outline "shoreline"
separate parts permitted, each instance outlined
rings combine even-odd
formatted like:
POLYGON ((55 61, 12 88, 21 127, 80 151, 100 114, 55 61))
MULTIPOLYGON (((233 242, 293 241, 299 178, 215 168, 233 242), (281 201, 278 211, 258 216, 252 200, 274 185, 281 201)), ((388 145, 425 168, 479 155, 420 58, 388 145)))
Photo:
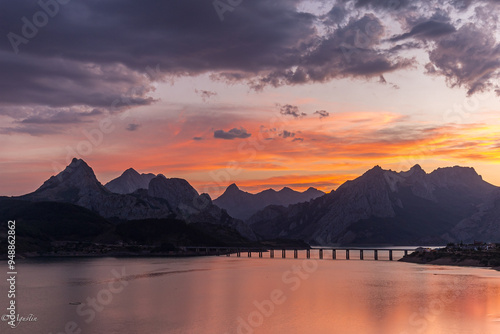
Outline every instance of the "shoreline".
POLYGON ((474 254, 475 256, 462 257, 458 258, 453 255, 444 254, 436 252, 432 253, 420 253, 414 252, 398 260, 398 262, 403 262, 408 263, 428 265, 445 266, 466 267, 470 267, 500 271, 500 265, 494 265, 487 259, 478 259, 477 256, 481 254, 474 254))

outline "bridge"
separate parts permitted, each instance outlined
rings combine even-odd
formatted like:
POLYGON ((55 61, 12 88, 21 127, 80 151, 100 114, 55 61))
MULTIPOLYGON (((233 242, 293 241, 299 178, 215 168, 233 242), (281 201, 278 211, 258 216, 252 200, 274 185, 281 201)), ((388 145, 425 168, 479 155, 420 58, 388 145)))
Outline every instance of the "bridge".
POLYGON ((373 260, 379 260, 379 255, 382 253, 388 254, 388 260, 393 261, 395 251, 406 256, 409 252, 413 252, 417 249, 387 248, 367 248, 327 247, 323 247, 307 249, 294 249, 286 248, 270 249, 246 247, 197 247, 191 246, 182 248, 192 252, 196 255, 214 255, 218 256, 225 255, 229 257, 233 254, 236 254, 236 257, 240 257, 245 253, 249 259, 254 254, 258 255, 259 258, 263 258, 265 253, 270 255, 264 258, 271 258, 279 257, 279 253, 281 250, 281 258, 287 258, 287 252, 290 253, 293 251, 293 258, 295 259, 299 258, 299 251, 306 251, 306 258, 311 259, 311 253, 317 253, 318 259, 322 259, 329 258, 326 256, 328 252, 332 260, 341 259, 336 255, 344 254, 346 260, 350 260, 353 253, 356 253, 360 256, 356 259, 364 260, 366 254, 373 254, 373 260))

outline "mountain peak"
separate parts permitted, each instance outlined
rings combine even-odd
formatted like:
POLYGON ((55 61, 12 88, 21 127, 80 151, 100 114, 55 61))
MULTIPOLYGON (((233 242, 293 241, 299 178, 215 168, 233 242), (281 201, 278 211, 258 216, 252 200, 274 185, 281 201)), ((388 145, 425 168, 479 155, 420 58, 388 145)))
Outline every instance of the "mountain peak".
POLYGON ((234 183, 233 183, 227 187, 226 191, 233 191, 240 190, 238 186, 234 183))
POLYGON ((106 188, 112 192, 122 194, 127 194, 132 193, 140 189, 148 189, 149 183, 156 176, 153 174, 139 174, 134 168, 129 168, 122 173, 118 178, 112 180, 105 185, 106 188))
POLYGON ((384 170, 378 165, 377 165, 372 168, 364 173, 363 176, 376 176, 381 175, 381 174, 384 170))
POLYGON ((292 189, 286 186, 284 187, 279 191, 280 193, 291 192, 297 192, 292 189))
POLYGON ((125 173, 129 173, 140 174, 133 168, 128 168, 128 169, 124 171, 124 175, 125 173))
POLYGON ((422 167, 418 164, 415 164, 410 170, 418 171, 422 170, 423 171, 422 167))
POLYGON ((91 179, 95 178, 96 182, 97 180, 94 173, 92 168, 82 159, 73 158, 71 162, 62 172, 58 174, 58 178, 64 177, 68 175, 76 174, 80 174, 85 175, 91 178, 91 179))
POLYGON ((419 164, 415 164, 407 173, 409 175, 425 175, 427 174, 422 168, 419 164))
POLYGON ((70 164, 61 172, 55 176, 51 177, 47 180, 33 193, 27 195, 36 197, 45 194, 46 199, 54 200, 63 198, 68 202, 70 197, 74 199, 78 197, 77 194, 81 192, 90 193, 94 193, 106 191, 96 177, 92 168, 82 159, 73 158, 70 164))

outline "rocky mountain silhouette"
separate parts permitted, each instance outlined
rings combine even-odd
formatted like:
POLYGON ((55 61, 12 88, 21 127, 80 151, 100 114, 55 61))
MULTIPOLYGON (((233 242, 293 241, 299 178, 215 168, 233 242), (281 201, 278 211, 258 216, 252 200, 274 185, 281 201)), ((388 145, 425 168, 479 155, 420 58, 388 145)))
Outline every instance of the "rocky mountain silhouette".
POLYGON ((139 189, 148 189, 149 183, 156 175, 151 173, 145 174, 146 173, 140 174, 132 168, 130 168, 125 171, 118 177, 105 184, 105 187, 112 192, 120 194, 129 194, 134 192, 139 189))
POLYGON ((338 244, 379 244, 383 243, 398 244, 441 244, 450 241, 472 241, 476 238, 498 235, 499 188, 483 181, 473 168, 459 167, 439 168, 428 175, 418 164, 405 172, 396 172, 376 166, 359 177, 340 186, 335 192, 318 198, 310 202, 292 205, 287 208, 280 206, 270 206, 252 216, 248 222, 257 235, 264 239, 281 237, 302 239, 313 244, 327 245, 338 244))
POLYGON ((279 191, 275 191, 274 189, 268 189, 255 194, 253 194, 240 190, 237 185, 232 183, 221 196, 214 200, 214 204, 215 204, 224 209, 232 216, 243 220, 247 219, 260 210, 261 210, 270 205, 280 205, 285 206, 302 202, 307 202, 313 199, 324 195, 325 193, 316 189, 311 187, 304 192, 300 192, 293 190, 289 187, 285 187, 279 191))

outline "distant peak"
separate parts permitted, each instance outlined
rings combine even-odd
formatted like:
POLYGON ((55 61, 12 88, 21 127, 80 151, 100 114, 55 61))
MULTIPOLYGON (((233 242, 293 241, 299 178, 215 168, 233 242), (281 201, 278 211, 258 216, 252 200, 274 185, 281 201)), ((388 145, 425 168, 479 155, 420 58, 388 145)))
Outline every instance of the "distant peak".
POLYGON ((409 171, 412 173, 426 174, 426 173, 419 164, 417 164, 413 166, 409 171))
POLYGON ((423 170, 421 166, 419 164, 415 164, 410 170, 423 170))
POLYGON ((363 174, 366 175, 376 175, 380 174, 383 170, 379 165, 377 165, 375 166, 363 174))
POLYGON ((279 192, 294 192, 294 190, 286 186, 282 188, 279 192))
POLYGON ((139 174, 136 170, 132 168, 128 168, 128 169, 124 171, 122 175, 139 175, 139 174))
POLYGON ((69 171, 82 168, 84 169, 91 170, 91 169, 85 161, 81 159, 73 158, 71 162, 67 167, 66 170, 69 171))
POLYGON ((238 186, 234 183, 233 183, 227 187, 226 191, 229 191, 240 190, 238 186))

